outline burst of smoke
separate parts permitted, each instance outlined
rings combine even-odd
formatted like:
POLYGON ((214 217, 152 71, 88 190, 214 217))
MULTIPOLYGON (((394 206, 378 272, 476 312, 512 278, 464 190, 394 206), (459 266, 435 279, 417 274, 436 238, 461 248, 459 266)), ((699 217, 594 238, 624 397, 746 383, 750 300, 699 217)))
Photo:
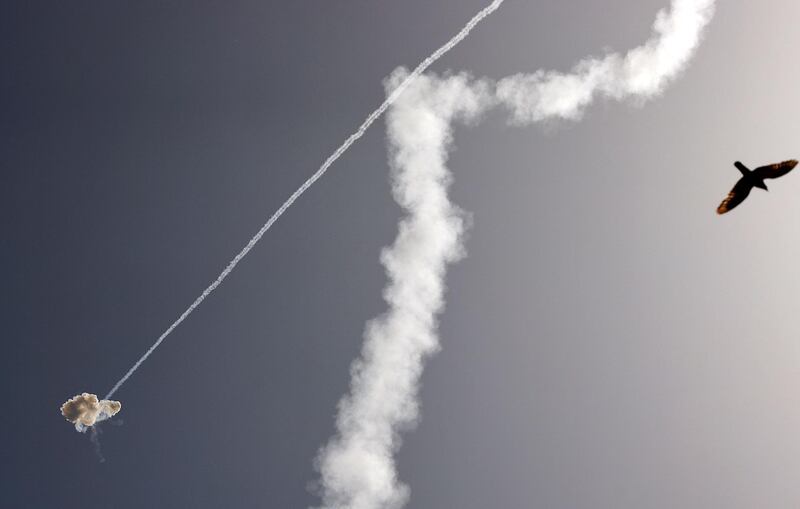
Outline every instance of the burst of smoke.
MULTIPOLYGON (((338 404, 337 433, 317 456, 323 502, 326 508, 370 509, 402 507, 408 499, 409 489, 398 481, 393 456, 400 445, 400 432, 413 426, 418 418, 418 383, 426 358, 438 350, 437 317, 444 305, 446 267, 463 255, 464 215, 450 202, 446 192, 452 176, 445 165, 451 145, 452 121, 475 118, 497 103, 509 109, 513 123, 529 123, 554 118, 577 119, 598 94, 615 99, 633 98, 641 101, 658 95, 688 64, 713 13, 714 0, 673 0, 670 10, 658 12, 651 40, 623 55, 611 54, 601 59, 588 59, 579 63, 570 74, 540 71, 505 78, 495 84, 485 80, 474 81, 464 74, 442 78, 430 75, 419 76, 392 105, 387 118, 393 196, 408 214, 400 221, 398 237, 381 255, 389 280, 384 296, 389 306, 388 312, 367 324, 362 355, 353 365, 350 393, 338 404)), ((389 92, 406 78, 407 71, 398 69, 387 82, 389 92)))
POLYGON ((65 419, 74 424, 77 431, 84 432, 89 428, 100 422, 110 418, 119 412, 121 408, 121 402, 104 399, 100 401, 95 394, 83 393, 66 401, 61 407, 61 412, 65 419))

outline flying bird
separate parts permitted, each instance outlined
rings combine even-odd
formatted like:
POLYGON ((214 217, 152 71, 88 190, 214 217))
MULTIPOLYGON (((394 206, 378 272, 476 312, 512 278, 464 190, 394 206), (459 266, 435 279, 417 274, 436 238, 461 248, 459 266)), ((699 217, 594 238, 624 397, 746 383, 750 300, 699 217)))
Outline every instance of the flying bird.
POLYGON ((735 161, 734 165, 743 175, 722 202, 717 209, 717 214, 723 214, 731 210, 743 202, 754 186, 764 190, 769 191, 763 179, 772 179, 780 177, 786 174, 790 171, 798 164, 797 160, 792 159, 778 163, 759 167, 752 171, 739 161, 735 161))

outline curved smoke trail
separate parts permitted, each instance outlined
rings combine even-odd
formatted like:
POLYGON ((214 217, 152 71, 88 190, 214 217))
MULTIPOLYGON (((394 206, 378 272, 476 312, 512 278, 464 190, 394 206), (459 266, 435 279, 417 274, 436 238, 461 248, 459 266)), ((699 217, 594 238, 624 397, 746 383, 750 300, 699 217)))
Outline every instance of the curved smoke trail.
MULTIPOLYGON (((315 463, 321 475, 323 506, 332 509, 398 509, 406 503, 410 490, 398 480, 393 455, 400 446, 400 431, 414 426, 419 414, 418 387, 425 360, 440 348, 436 321, 444 306, 446 266, 463 256, 463 215, 446 195, 452 176, 445 164, 452 144, 452 125, 455 120, 475 118, 493 106, 500 105, 510 111, 512 123, 527 124, 554 118, 577 120, 597 96, 619 100, 631 98, 641 101, 659 95, 687 66, 713 13, 714 0, 673 0, 670 9, 659 11, 650 40, 625 54, 614 54, 582 60, 568 73, 540 71, 512 76, 493 83, 488 80, 472 80, 466 73, 442 78, 425 74, 414 81, 388 112, 387 121, 393 197, 406 211, 393 246, 386 248, 381 256, 389 281, 384 293, 389 310, 367 324, 362 355, 353 365, 350 392, 340 401, 335 435, 320 452, 315 463)), ((405 70, 400 69, 388 80, 388 90, 400 83, 407 84, 405 70)))
POLYGON ((156 341, 114 386, 103 399, 109 399, 128 379, 176 327, 182 323, 203 301, 212 292, 216 289, 258 242, 271 227, 300 196, 320 178, 324 175, 331 165, 356 141, 363 136, 366 131, 406 89, 409 84, 440 58, 464 39, 476 25, 500 7, 504 0, 495 0, 477 14, 451 39, 419 64, 376 110, 371 113, 356 131, 348 137, 311 177, 306 180, 278 209, 218 276, 177 319, 159 337, 156 341))

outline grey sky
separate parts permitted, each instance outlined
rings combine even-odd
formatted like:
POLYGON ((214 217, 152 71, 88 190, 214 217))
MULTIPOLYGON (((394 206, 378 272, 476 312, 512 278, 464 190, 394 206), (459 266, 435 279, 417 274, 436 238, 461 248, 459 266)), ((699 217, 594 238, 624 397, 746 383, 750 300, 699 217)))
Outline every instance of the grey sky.
MULTIPOLYGON (((304 487, 314 476, 310 460, 332 432, 335 403, 346 390, 349 364, 360 349, 363 322, 383 310, 378 251, 394 237, 398 212, 389 195, 383 125, 375 127, 279 224, 216 294, 177 332, 121 391, 123 427, 104 426, 105 464, 97 464, 89 443, 57 415, 61 401, 82 391, 105 392, 222 267, 276 207, 384 96, 380 81, 398 64, 413 65, 458 29, 484 2, 413 2, 161 3, 3 6, 0 17, 4 73, 0 73, 0 136, 6 230, 3 259, 10 268, 3 316, 11 351, 3 359, 2 384, 22 420, 6 418, 2 505, 12 507, 78 507, 81 499, 61 499, 69 490, 93 495, 82 507, 304 507, 316 502, 304 487)), ((752 165, 797 156, 795 94, 800 78, 791 53, 800 43, 791 23, 800 9, 793 1, 723 2, 690 69, 664 96, 641 109, 612 103, 591 107, 582 123, 510 130, 495 116, 475 128, 458 129, 454 156, 454 201, 474 215, 466 259, 453 267, 441 330, 444 345, 423 376, 423 420, 398 455, 401 477, 412 489, 411 507, 597 508, 640 507, 795 507, 798 503, 798 375, 797 313, 792 296, 800 281, 796 267, 800 180, 791 174, 722 219, 713 210, 736 179, 735 158, 752 165)), ((466 69, 495 78, 540 67, 566 69, 585 55, 630 48, 646 38, 660 1, 508 2, 436 69, 466 69)))

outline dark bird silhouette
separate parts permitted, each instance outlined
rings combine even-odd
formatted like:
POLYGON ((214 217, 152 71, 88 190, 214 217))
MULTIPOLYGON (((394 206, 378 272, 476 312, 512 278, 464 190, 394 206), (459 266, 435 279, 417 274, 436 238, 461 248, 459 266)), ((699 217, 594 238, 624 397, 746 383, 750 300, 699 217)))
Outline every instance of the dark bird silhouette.
POLYGON ((743 202, 750 192, 753 186, 768 191, 763 179, 772 179, 780 177, 786 174, 790 171, 798 164, 798 160, 788 160, 783 162, 759 167, 752 171, 740 162, 736 161, 734 165, 743 175, 717 209, 717 214, 723 214, 731 210, 743 202))

